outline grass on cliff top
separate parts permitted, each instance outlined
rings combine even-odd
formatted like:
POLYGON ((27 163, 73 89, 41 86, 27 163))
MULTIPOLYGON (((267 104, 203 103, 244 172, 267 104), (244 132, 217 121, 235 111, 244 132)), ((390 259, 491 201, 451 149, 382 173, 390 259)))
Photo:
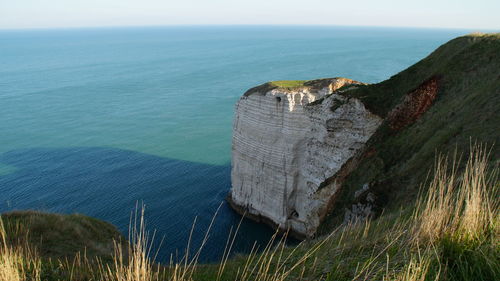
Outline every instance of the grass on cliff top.
POLYGON ((244 93, 244 96, 248 96, 252 94, 257 93, 264 94, 274 89, 278 89, 291 90, 297 89, 305 86, 304 84, 309 81, 307 80, 283 80, 279 81, 275 81, 267 82, 258 86, 252 88, 248 90, 244 93))
POLYGON ((309 81, 307 80, 282 80, 280 81, 274 81, 268 82, 272 85, 278 87, 276 88, 293 89, 303 87, 305 82, 309 81))
POLYGON ((248 90, 244 93, 244 96, 248 96, 252 94, 257 93, 264 94, 274 89, 278 89, 290 91, 290 90, 294 90, 305 87, 316 89, 320 89, 328 86, 332 79, 343 78, 341 77, 336 77, 334 78, 325 78, 309 80, 287 80, 271 81, 252 88, 248 90))
POLYGON ((27 243, 36 248, 39 254, 48 258, 62 258, 75 256, 77 252, 85 252, 91 256, 111 257, 113 253, 113 241, 125 241, 115 226, 97 219, 79 214, 65 215, 49 213, 44 213, 36 211, 17 211, 1 214, 6 234, 9 239, 9 243, 21 245, 27 243))
MULTIPOLYGON (((336 281, 359 280, 474 280, 483 281, 496 280, 500 277, 499 216, 498 175, 488 169, 487 152, 480 147, 475 147, 467 161, 466 169, 461 173, 448 168, 449 161, 439 157, 433 178, 427 185, 427 192, 422 193, 415 208, 385 215, 374 221, 361 221, 355 224, 341 226, 324 237, 305 242, 295 247, 286 247, 283 243, 230 259, 225 258, 218 264, 198 265, 196 257, 164 266, 157 266, 149 254, 150 246, 141 215, 138 225, 132 226, 132 244, 130 249, 115 245, 114 261, 107 262, 88 256, 78 256, 73 259, 51 261, 40 255, 35 244, 12 244, 0 222, 0 281, 78 280, 137 281, 239 280, 279 281, 284 280, 325 280, 336 281)), ((234 236, 230 236, 227 245, 220 245, 229 253, 234 236)))

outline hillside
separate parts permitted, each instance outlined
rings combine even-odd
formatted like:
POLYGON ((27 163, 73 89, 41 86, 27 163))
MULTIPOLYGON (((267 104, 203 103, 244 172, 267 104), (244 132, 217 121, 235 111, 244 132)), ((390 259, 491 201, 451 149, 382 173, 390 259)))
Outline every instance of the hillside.
POLYGON ((1 217, 6 234, 9 239, 9 243, 16 245, 21 245, 27 243, 37 249, 38 254, 44 257, 56 259, 72 257, 78 253, 82 253, 86 252, 89 256, 96 256, 110 258, 113 254, 113 241, 124 241, 124 239, 115 226, 100 220, 79 214, 65 215, 39 212, 37 211, 16 211, 2 214, 1 217))
POLYGON ((400 103, 406 94, 411 92, 430 79, 437 78, 437 95, 429 110, 414 120, 397 129, 391 128, 390 120, 386 120, 379 130, 369 142, 364 158, 345 181, 334 212, 327 221, 323 229, 330 229, 343 218, 343 209, 355 203, 354 193, 366 183, 370 183, 370 190, 377 194, 379 207, 387 207, 397 209, 414 201, 420 185, 426 178, 435 161, 436 151, 451 156, 456 152, 466 156, 472 143, 479 142, 492 146, 491 157, 492 165, 497 165, 500 154, 500 135, 498 131, 500 124, 500 52, 500 34, 477 34, 457 38, 445 44, 421 61, 387 80, 377 84, 365 86, 342 93, 348 97, 356 97, 362 99, 372 112, 387 117, 396 104, 400 103))

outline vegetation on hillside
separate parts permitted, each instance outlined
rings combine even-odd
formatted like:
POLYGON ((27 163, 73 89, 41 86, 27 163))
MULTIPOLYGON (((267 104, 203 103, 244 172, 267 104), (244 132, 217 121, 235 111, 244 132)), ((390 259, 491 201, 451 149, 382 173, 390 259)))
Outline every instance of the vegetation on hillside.
POLYGON ((32 211, 14 211, 16 212, 5 213, 1 215, 4 221, 4 226, 9 244, 16 245, 28 244, 37 249, 37 252, 44 257, 57 258, 65 258, 74 256, 78 252, 85 252, 90 256, 98 256, 111 258, 113 251, 113 241, 125 241, 115 226, 97 219, 79 214, 65 215, 32 211))
MULTIPOLYGON (((429 110, 413 123, 399 130, 393 130, 386 120, 367 144, 367 153, 356 168, 347 178, 342 187, 341 194, 337 197, 336 208, 321 227, 320 233, 327 233, 343 219, 343 210, 356 203, 355 192, 366 184, 370 184, 370 191, 376 194, 378 203, 387 211, 393 211, 414 202, 418 194, 420 184, 428 177, 428 172, 432 167, 436 152, 451 156, 455 153, 467 154, 473 139, 492 146, 490 165, 497 165, 500 154, 500 136, 497 129, 500 124, 500 80, 499 76, 500 62, 500 34, 475 34, 456 38, 443 45, 423 60, 387 80, 377 84, 361 86, 349 91, 341 92, 340 94, 361 99, 370 110, 381 116, 387 116, 392 109, 403 100, 406 95, 433 77, 439 77, 439 84, 436 98, 429 110)), ((462 169, 465 162, 461 160, 462 169)))

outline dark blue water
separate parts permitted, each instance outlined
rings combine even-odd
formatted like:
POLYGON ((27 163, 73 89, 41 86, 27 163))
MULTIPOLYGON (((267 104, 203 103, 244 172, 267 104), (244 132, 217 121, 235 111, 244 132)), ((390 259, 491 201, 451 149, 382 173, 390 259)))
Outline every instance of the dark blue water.
MULTIPOLYGON (((369 83, 381 81, 413 64, 450 39, 467 32, 458 30, 438 30, 326 27, 181 27, 0 31, 0 211, 30 209, 66 213, 81 213, 109 221, 127 234, 130 215, 138 202, 145 202, 148 228, 157 230, 157 237, 166 237, 158 259, 167 261, 171 253, 185 248, 193 220, 198 217, 194 240, 195 245, 201 241, 213 215, 230 188, 230 146, 234 103, 246 89, 270 80, 305 79, 341 76, 369 83)), ((207 246, 202 254, 202 261, 214 261, 220 258, 231 226, 236 226, 241 218, 224 204, 217 217, 207 246)), ((254 241, 267 241, 272 233, 267 227, 244 220, 235 248, 239 252, 249 251, 254 241)))

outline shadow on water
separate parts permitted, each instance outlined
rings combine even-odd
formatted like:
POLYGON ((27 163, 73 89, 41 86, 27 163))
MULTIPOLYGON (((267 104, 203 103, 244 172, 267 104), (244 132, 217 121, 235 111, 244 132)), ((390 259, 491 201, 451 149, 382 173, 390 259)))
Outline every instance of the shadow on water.
MULTIPOLYGON (((0 163, 15 167, 14 172, 0 176, 0 212, 21 209, 34 209, 62 213, 81 213, 108 221, 116 225, 123 234, 127 236, 131 212, 135 209, 137 201, 146 204, 146 220, 148 229, 157 231, 157 242, 164 236, 164 241, 159 251, 158 261, 167 263, 171 255, 183 255, 193 222, 197 216, 196 226, 192 241, 194 249, 200 244, 213 216, 222 201, 224 202, 218 214, 208 242, 204 249, 200 261, 205 262, 217 261, 221 257, 231 226, 236 227, 241 218, 223 201, 230 187, 230 165, 217 166, 165 158, 136 152, 112 148, 90 147, 77 147, 75 148, 37 148, 14 150, 0 155, 0 163)), ((244 219, 235 246, 235 252, 249 252, 254 242, 265 244, 273 233, 270 228, 244 219)))

